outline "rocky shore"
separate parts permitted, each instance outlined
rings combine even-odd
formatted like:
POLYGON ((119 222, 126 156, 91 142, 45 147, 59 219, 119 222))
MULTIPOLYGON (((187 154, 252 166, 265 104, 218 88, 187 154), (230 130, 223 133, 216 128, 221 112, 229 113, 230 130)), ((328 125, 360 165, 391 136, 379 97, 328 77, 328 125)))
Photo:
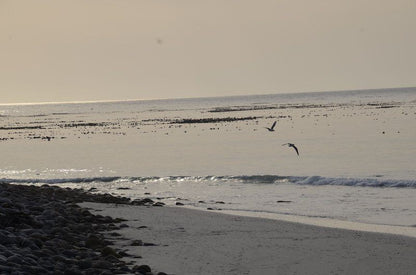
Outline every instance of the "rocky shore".
MULTIPOLYGON (((79 207, 76 203, 83 202, 93 202, 144 205, 152 204, 148 201, 136 200, 132 202, 128 198, 116 197, 106 194, 93 194, 77 189, 64 189, 54 186, 45 185, 41 187, 0 183, 0 274, 63 274, 67 275, 86 274, 155 274, 147 264, 137 265, 123 261, 123 256, 129 256, 125 251, 115 249, 111 247, 112 242, 104 237, 103 233, 121 228, 128 225, 123 224, 123 219, 91 214, 87 209, 79 207)), ((156 274, 162 275, 166 273, 160 272, 156 274)))

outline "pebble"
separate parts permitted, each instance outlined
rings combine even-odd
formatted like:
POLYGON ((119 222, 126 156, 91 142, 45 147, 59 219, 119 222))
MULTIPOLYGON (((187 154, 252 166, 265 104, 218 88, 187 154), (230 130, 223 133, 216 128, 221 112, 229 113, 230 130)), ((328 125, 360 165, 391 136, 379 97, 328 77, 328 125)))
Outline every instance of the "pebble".
POLYGON ((104 238, 104 231, 129 227, 125 224, 119 225, 124 220, 94 215, 86 209, 79 207, 76 203, 85 201, 105 203, 132 204, 152 206, 154 202, 149 199, 137 199, 134 204, 129 198, 117 197, 106 194, 93 194, 77 189, 62 188, 45 185, 40 187, 25 185, 17 185, 0 182, 0 274, 62 274, 67 275, 90 274, 120 274, 151 273, 151 269, 146 265, 131 267, 121 258, 128 255, 111 247, 111 241, 104 238))

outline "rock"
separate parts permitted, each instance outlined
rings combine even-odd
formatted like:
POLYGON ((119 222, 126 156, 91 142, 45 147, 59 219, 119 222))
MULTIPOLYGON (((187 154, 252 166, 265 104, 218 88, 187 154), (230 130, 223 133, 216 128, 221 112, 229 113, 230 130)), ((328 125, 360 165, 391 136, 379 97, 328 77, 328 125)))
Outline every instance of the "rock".
POLYGON ((108 218, 110 218, 114 221, 112 222, 119 223, 124 221, 128 221, 126 219, 118 218, 113 219, 110 217, 108 218))
POLYGON ((158 246, 156 244, 152 243, 147 243, 145 242, 144 241, 143 246, 158 246))
POLYGON ((33 265, 35 266, 30 266, 26 268, 30 271, 30 274, 48 274, 48 271, 45 269, 41 267, 37 266, 33 265))
POLYGON ((120 263, 120 262, 119 258, 122 256, 118 255, 118 257, 111 255, 109 255, 105 257, 105 260, 109 262, 115 263, 116 264, 120 263))
POLYGON ((143 274, 145 274, 149 272, 151 272, 151 268, 147 265, 143 265, 137 266, 137 265, 132 268, 133 273, 134 272, 139 272, 143 274))
POLYGON ((37 265, 37 261, 29 257, 25 257, 23 260, 24 262, 30 265, 35 266, 37 265))
POLYGON ((122 257, 124 257, 131 256, 131 255, 124 251, 120 251, 118 254, 122 257))
POLYGON ((112 267, 112 263, 105 260, 97 260, 99 261, 94 261, 93 263, 93 267, 95 268, 106 269, 110 269, 112 267))
POLYGON ((113 256, 117 258, 118 258, 122 257, 112 248, 107 246, 105 247, 101 250, 101 253, 104 257, 109 256, 113 256))
POLYGON ((2 274, 6 274, 6 272, 8 273, 12 271, 13 269, 12 267, 4 265, 0 265, 0 273, 2 274))
POLYGON ((179 206, 183 206, 184 204, 180 202, 176 202, 176 205, 179 206))
MULTIPOLYGON (((84 201, 130 204, 130 199, 126 198, 115 197, 108 194, 92 194, 81 190, 44 185, 40 187, 25 185, 13 185, 0 182, 0 274, 131 274, 132 272, 125 262, 118 260, 122 256, 130 256, 125 252, 118 252, 107 245, 112 243, 101 235, 103 231, 127 227, 127 224, 116 225, 125 220, 95 215, 86 209, 79 207, 76 203, 84 201), (95 253, 99 249, 101 253, 95 253)), ((149 199, 144 199, 137 202, 144 205, 153 205, 153 201, 149 199)), ((112 236, 121 236, 117 233, 113 232, 112 236)))
POLYGON ((81 271, 74 268, 70 268, 70 269, 65 270, 64 275, 82 275, 82 272, 81 271))
POLYGON ((71 258, 75 258, 77 255, 77 251, 74 249, 67 249, 69 250, 65 250, 62 252, 63 254, 64 255, 71 258))
POLYGON ((88 269, 92 267, 92 261, 90 260, 81 260, 76 264, 78 265, 80 269, 85 270, 83 269, 88 269))
POLYGON ((91 234, 92 235, 89 235, 85 243, 85 247, 95 249, 103 247, 105 245, 102 239, 95 235, 91 234))
POLYGON ((0 254, 0 263, 5 262, 7 261, 7 257, 5 257, 5 256, 0 254))
POLYGON ((130 246, 143 246, 143 241, 141 240, 135 240, 131 242, 130 246))
POLYGON ((148 198, 143 198, 145 199, 136 199, 131 202, 132 205, 150 205, 154 203, 154 201, 148 198))
POLYGON ((13 240, 9 237, 1 232, 0 233, 0 243, 4 245, 10 244, 13 243, 13 240))
POLYGON ((17 254, 13 255, 7 258, 7 262, 19 264, 23 263, 22 262, 22 257, 19 255, 15 255, 17 254))

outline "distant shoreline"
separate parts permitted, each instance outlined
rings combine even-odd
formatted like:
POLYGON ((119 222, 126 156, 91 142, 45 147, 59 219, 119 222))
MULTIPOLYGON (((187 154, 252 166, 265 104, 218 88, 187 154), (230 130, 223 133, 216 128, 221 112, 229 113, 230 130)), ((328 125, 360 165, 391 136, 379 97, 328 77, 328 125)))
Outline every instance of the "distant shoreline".
POLYGON ((50 105, 73 104, 85 104, 108 103, 114 103, 133 102, 146 101, 144 102, 154 101, 177 100, 183 100, 204 99, 213 98, 211 99, 222 98, 234 98, 250 96, 256 96, 279 95, 291 95, 310 94, 331 93, 354 92, 364 92, 392 90, 396 90, 400 91, 412 89, 416 89, 416 86, 412 87, 404 87, 382 88, 357 89, 347 90, 330 90, 320 91, 298 92, 289 92, 275 93, 253 94, 246 94, 223 96, 213 96, 191 97, 165 98, 159 98, 137 99, 124 99, 92 100, 70 101, 46 102, 38 102, 4 103, 0 103, 0 106, 20 106, 43 105, 50 105))

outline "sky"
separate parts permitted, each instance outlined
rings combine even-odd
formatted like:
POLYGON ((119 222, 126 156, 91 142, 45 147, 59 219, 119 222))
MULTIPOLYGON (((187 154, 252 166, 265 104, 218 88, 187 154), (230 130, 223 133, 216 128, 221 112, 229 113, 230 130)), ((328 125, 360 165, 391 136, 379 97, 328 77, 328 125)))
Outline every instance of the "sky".
POLYGON ((14 103, 141 99, 215 96, 365 89, 416 86, 416 1, 412 0, 250 0, 112 0, 0 0, 0 103, 14 103))

